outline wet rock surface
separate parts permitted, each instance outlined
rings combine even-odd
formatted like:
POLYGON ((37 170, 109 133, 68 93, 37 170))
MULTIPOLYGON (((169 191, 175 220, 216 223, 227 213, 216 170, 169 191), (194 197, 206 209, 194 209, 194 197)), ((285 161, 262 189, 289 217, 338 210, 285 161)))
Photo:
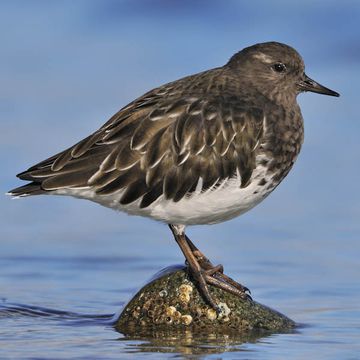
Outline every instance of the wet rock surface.
POLYGON ((208 305, 204 301, 188 274, 186 267, 182 266, 174 266, 165 269, 159 273, 133 297, 123 310, 115 323, 116 329, 124 334, 148 334, 156 332, 161 333, 171 331, 179 332, 192 330, 198 333, 236 333, 248 336, 252 333, 277 332, 288 332, 295 328, 295 322, 280 313, 250 299, 242 299, 224 291, 210 286, 210 291, 221 309, 219 314, 208 305))

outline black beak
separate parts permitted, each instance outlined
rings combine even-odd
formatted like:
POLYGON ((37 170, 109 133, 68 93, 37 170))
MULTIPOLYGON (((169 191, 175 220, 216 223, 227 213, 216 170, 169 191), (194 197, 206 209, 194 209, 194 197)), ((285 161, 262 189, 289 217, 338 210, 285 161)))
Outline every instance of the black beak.
POLYGON ((307 76, 308 75, 304 74, 304 79, 299 82, 298 84, 300 91, 308 91, 326 95, 339 97, 341 95, 340 94, 321 85, 307 76))

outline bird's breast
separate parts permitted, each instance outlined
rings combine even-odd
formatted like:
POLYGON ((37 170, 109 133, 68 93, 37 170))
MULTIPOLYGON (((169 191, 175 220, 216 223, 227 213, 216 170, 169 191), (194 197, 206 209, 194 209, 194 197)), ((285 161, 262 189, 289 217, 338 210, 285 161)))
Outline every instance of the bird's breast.
POLYGON ((268 175, 276 185, 286 176, 292 167, 301 149, 304 136, 303 121, 299 107, 296 104, 290 111, 283 108, 274 109, 271 116, 268 117, 264 128, 264 133, 262 141, 259 146, 258 153, 260 161, 258 164, 266 167, 268 175))

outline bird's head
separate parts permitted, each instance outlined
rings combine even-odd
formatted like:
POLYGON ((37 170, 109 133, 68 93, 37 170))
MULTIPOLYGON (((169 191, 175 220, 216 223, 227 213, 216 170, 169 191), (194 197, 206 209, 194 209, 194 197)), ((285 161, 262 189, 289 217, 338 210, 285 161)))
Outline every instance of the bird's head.
POLYGON ((305 68, 303 60, 296 50, 287 45, 275 42, 267 42, 258 44, 245 48, 236 54, 231 58, 226 66, 239 75, 241 79, 247 82, 265 95, 271 98, 282 100, 286 98, 295 100, 296 96, 301 92, 308 91, 333 96, 339 96, 338 93, 323 86, 308 77, 305 73, 305 68))

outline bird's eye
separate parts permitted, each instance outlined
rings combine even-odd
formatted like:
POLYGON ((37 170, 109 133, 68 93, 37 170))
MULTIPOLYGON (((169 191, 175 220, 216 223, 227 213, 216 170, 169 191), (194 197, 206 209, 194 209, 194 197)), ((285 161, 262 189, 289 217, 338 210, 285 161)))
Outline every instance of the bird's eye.
POLYGON ((286 70, 286 65, 282 63, 278 62, 280 63, 276 63, 272 66, 273 70, 279 73, 285 72, 286 70))

